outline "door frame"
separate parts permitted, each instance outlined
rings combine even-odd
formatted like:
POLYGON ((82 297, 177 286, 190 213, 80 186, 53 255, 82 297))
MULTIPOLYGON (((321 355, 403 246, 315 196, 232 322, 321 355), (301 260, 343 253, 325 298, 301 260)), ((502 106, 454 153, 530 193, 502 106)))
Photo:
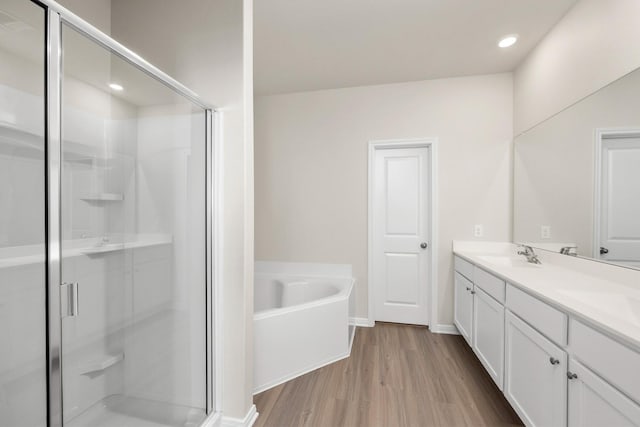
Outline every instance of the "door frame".
POLYGON ((601 223, 602 217, 601 213, 602 191, 601 187, 602 181, 602 151, 605 139, 640 138, 640 128, 622 127, 620 128, 599 128, 595 129, 594 144, 595 148, 594 159, 594 181, 593 213, 592 258, 604 262, 609 262, 601 258, 599 253, 600 241, 601 223))
POLYGON ((427 305, 429 309, 428 318, 428 325, 432 331, 436 326, 438 310, 437 305, 438 298, 437 285, 437 259, 438 240, 437 193, 437 155, 438 139, 434 137, 427 138, 416 138, 381 140, 370 140, 368 144, 368 241, 368 275, 367 279, 368 285, 368 303, 367 326, 375 326, 375 290, 373 284, 373 238, 374 234, 373 225, 373 200, 374 188, 375 156, 377 150, 388 149, 413 148, 430 148, 429 163, 429 191, 430 219, 427 229, 429 230, 431 250, 430 249, 429 266, 430 272, 427 292, 428 300, 427 305))

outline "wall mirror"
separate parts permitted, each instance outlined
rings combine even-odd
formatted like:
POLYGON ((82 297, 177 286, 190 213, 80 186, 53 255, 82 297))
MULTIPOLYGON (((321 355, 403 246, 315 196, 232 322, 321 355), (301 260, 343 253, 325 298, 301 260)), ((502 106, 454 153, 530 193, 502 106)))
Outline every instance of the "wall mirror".
POLYGON ((640 69, 630 73, 516 137, 514 147, 514 241, 544 249, 640 269, 640 69))

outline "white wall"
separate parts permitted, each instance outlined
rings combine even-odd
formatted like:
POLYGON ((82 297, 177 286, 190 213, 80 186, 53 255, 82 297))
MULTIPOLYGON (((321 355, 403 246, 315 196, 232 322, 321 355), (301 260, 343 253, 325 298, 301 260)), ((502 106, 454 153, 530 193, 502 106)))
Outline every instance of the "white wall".
POLYGON ((514 72, 514 128, 517 135, 572 104, 640 66, 640 26, 637 21, 640 14, 640 0, 580 0, 540 43, 514 72))
POLYGON ((251 176, 252 170, 251 132, 250 125, 252 88, 247 82, 252 81, 251 52, 250 30, 245 33, 245 27, 250 24, 251 0, 185 0, 181 1, 135 0, 113 0, 111 22, 113 37, 189 87, 205 99, 217 105, 224 114, 224 210, 222 219, 224 224, 222 278, 224 305, 224 357, 223 411, 225 416, 244 417, 252 404, 252 390, 253 262, 245 259, 253 253, 251 176))
POLYGON ((256 98, 255 192, 256 222, 256 260, 343 263, 352 264, 357 281, 357 317, 367 317, 367 149, 369 140, 426 137, 437 137, 439 141, 438 211, 439 225, 438 267, 439 323, 452 324, 452 239, 473 239, 473 224, 484 224, 485 240, 511 241, 511 153, 512 119, 512 74, 490 75, 269 96, 256 98))

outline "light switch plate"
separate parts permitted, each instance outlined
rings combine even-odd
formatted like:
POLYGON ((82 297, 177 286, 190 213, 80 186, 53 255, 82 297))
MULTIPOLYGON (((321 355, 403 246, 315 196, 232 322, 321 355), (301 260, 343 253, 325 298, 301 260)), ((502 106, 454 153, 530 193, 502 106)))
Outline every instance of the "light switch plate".
POLYGON ((483 237, 483 225, 479 224, 476 224, 474 227, 474 237, 483 237))

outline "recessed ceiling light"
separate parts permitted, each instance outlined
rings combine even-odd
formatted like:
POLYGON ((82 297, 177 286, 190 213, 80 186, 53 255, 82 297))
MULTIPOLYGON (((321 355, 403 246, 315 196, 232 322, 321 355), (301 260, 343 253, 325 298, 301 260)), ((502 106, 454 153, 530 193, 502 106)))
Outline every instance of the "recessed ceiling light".
POLYGON ((112 90, 117 91, 122 91, 124 87, 116 83, 110 83, 109 86, 112 90))
POLYGON ((506 48, 511 46, 516 43, 518 39, 518 35, 508 35, 510 36, 506 36, 499 41, 498 46, 502 48, 506 48))

